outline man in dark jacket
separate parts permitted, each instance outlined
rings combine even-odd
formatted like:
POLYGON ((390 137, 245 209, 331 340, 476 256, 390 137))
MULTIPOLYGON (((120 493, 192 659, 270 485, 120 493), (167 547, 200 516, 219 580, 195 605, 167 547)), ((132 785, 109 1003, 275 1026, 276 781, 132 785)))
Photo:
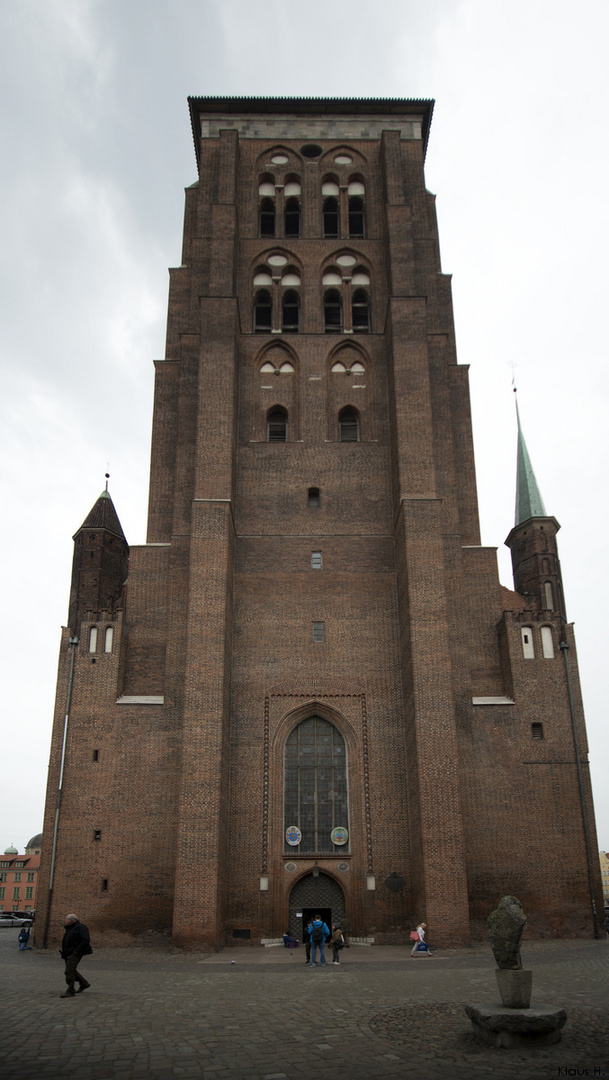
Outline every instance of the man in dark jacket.
POLYGON ((84 979, 77 969, 80 961, 84 955, 91 954, 90 935, 86 926, 80 922, 75 914, 67 914, 65 921, 65 932, 62 942, 61 955, 65 962, 65 977, 67 985, 67 991, 60 996, 65 998, 75 996, 76 992, 81 993, 91 985, 84 979), (79 990, 75 991, 74 986, 75 981, 79 983, 79 990))

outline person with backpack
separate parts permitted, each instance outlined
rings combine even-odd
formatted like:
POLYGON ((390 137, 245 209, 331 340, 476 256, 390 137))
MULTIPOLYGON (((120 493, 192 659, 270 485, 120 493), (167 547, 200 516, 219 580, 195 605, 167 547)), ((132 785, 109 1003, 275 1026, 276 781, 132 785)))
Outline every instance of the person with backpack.
POLYGON ((332 964, 338 965, 340 963, 339 952, 344 946, 345 942, 344 941, 343 933, 339 926, 335 925, 333 928, 333 933, 330 941, 333 951, 333 955, 332 964))
POLYGON ((325 954, 325 943, 330 937, 330 932, 327 926, 318 914, 316 914, 311 924, 310 935, 312 957, 310 967, 316 966, 316 951, 319 946, 321 967, 326 965, 325 954))

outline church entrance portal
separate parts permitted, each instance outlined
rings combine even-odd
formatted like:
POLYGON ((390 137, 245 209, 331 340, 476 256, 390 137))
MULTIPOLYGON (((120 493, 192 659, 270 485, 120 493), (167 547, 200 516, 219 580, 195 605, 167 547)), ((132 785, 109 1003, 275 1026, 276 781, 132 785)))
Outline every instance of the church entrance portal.
POLYGON ((344 892, 339 884, 332 878, 320 871, 316 878, 311 872, 295 884, 291 892, 289 902, 289 931, 299 941, 304 941, 304 931, 308 920, 318 913, 331 931, 332 924, 337 924, 346 915, 344 892))

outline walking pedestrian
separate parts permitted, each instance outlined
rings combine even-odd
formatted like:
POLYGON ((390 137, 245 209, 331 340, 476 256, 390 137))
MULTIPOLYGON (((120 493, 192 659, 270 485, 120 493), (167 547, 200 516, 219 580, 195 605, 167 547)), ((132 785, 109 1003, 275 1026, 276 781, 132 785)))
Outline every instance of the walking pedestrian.
POLYGON ((351 930, 350 921, 346 915, 341 918, 339 925, 343 935, 344 945, 345 948, 349 948, 349 937, 351 930))
POLYGON ((421 922, 416 928, 417 939, 414 944, 411 953, 411 957, 414 957, 416 953, 422 952, 430 956, 433 956, 425 939, 427 925, 425 922, 421 922))
POLYGON ((343 934, 339 926, 335 925, 333 929, 332 937, 330 939, 330 944, 332 945, 333 955, 332 964, 338 965, 340 962, 339 955, 340 957, 340 951, 344 945, 344 941, 343 934))
POLYGON ((82 992, 91 985, 77 970, 79 963, 85 955, 89 955, 93 952, 90 942, 90 935, 86 926, 80 922, 76 914, 68 914, 65 919, 65 930, 60 951, 62 957, 65 961, 65 978, 67 985, 67 990, 60 997, 66 998, 82 992), (75 992, 74 985, 77 981, 80 988, 75 992))
POLYGON ((326 965, 325 954, 325 943, 330 937, 330 932, 327 926, 318 913, 316 914, 311 924, 310 936, 312 957, 310 967, 316 966, 316 951, 319 946, 321 967, 326 965))

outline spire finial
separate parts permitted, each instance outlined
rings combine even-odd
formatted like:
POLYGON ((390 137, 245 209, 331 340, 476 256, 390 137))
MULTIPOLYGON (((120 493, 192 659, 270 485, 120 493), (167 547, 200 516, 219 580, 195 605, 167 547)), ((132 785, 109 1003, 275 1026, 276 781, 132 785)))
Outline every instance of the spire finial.
MULTIPOLYGON (((518 433, 517 452, 517 482, 515 516, 515 526, 531 518, 547 516, 546 512, 533 469, 522 430, 518 405, 518 400, 516 395, 515 400, 518 433)), ((514 384, 513 385, 514 394, 518 393, 514 384)))
POLYGON ((110 476, 109 472, 106 472, 105 475, 106 482, 105 487, 106 493, 108 490, 108 484, 110 476))

